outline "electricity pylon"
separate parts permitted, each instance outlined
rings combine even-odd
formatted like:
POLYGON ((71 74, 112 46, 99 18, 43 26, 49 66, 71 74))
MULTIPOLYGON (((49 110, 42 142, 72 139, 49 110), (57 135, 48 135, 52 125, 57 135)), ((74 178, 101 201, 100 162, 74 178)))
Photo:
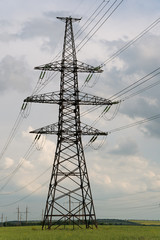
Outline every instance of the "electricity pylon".
POLYGON ((78 61, 77 62, 72 23, 81 20, 79 19, 69 17, 63 18, 57 18, 65 22, 65 30, 62 56, 61 60, 42 65, 34 68, 42 71, 42 73, 46 71, 58 71, 61 73, 60 84, 60 92, 54 92, 30 96, 23 101, 28 102, 59 104, 59 112, 58 123, 52 124, 33 131, 30 133, 47 134, 57 134, 57 143, 51 176, 42 227, 50 229, 52 226, 56 228, 63 224, 69 223, 81 227, 91 228, 96 226, 96 217, 90 185, 85 159, 81 136, 84 135, 106 135, 108 134, 80 122, 80 105, 110 105, 115 104, 109 100, 91 95, 83 92, 79 92, 78 83, 78 72, 91 73, 100 73, 103 71, 98 67, 94 67, 78 61), (69 203, 66 205, 66 200, 69 203))

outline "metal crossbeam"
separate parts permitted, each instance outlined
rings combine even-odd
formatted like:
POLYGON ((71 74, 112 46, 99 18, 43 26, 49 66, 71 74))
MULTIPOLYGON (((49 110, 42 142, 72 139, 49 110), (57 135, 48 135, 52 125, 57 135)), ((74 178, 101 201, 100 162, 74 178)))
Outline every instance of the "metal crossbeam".
POLYGON ((67 58, 66 60, 64 57, 63 61, 63 65, 61 59, 60 61, 56 61, 41 65, 34 68, 35 70, 48 71, 56 71, 63 72, 61 71, 66 70, 70 72, 74 72, 75 70, 75 66, 76 64, 76 69, 78 72, 87 73, 99 73, 103 72, 101 68, 99 67, 94 67, 85 63, 81 62, 76 60, 76 62, 70 61, 69 62, 67 58))
POLYGON ((58 92, 52 92, 43 94, 33 95, 29 97, 28 97, 23 101, 26 102, 44 103, 53 104, 61 104, 63 101, 63 104, 69 104, 74 105, 76 100, 80 105, 111 105, 116 104, 119 102, 117 101, 113 101, 103 98, 86 93, 82 92, 79 92, 79 98, 77 99, 75 99, 75 95, 72 93, 67 92, 63 94, 63 98, 64 99, 60 98, 60 92, 56 91, 58 92))
MULTIPOLYGON (((71 136, 76 134, 87 135, 108 135, 108 132, 104 132, 90 126, 83 123, 81 123, 81 127, 80 131, 75 132, 74 125, 72 128, 68 129, 69 128, 64 128, 61 133, 61 134, 66 135, 71 135, 71 136)), ((56 135, 60 133, 58 129, 58 123, 56 123, 54 124, 48 125, 44 127, 31 131, 30 133, 43 134, 56 134, 56 135)))

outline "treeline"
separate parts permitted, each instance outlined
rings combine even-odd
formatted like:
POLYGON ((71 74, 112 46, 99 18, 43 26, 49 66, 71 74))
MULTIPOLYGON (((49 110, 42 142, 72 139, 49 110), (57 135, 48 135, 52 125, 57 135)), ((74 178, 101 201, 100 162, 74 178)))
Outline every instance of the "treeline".
POLYGON ((114 219, 97 219, 97 223, 100 225, 134 225, 139 226, 137 225, 142 225, 142 224, 135 222, 130 221, 128 220, 114 219))
MULTIPOLYGON (((152 224, 149 224, 141 222, 129 220, 113 219, 97 219, 97 224, 100 225, 122 225, 139 226, 147 226, 145 225, 154 226, 160 226, 159 224, 154 224, 154 220, 152 224)), ((4 227, 9 226, 7 227, 16 226, 40 226, 42 225, 42 221, 38 220, 30 221, 9 221, 1 223, 0 222, 0 227, 4 227)), ((69 222, 59 222, 59 225, 68 225, 72 224, 68 221, 69 222)), ((79 222, 76 223, 82 225, 83 225, 83 221, 79 222)))
POLYGON ((24 221, 9 221, 1 223, 0 222, 0 227, 4 227, 9 226, 7 227, 12 226, 33 226, 42 225, 42 222, 40 221, 26 221, 28 222, 24 221))
MULTIPOLYGON (((100 225, 142 225, 142 224, 126 220, 114 219, 97 219, 97 224, 100 225)), ((38 221, 10 221, 4 222, 0 224, 1 227, 10 226, 33 226, 42 225, 42 221, 36 220, 38 221)), ((65 225, 69 225, 70 223, 68 222, 66 223, 65 224, 65 225)), ((62 225, 65 223, 60 222, 61 225, 62 223, 62 225)), ((83 224, 82 222, 79 224, 83 224)))

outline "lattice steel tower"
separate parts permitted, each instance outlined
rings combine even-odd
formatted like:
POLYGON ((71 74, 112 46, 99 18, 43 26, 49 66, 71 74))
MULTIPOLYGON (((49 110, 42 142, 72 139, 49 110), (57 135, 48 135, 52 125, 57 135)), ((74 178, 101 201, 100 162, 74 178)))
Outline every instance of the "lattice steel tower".
POLYGON ((91 73, 99 73, 103 71, 99 68, 96 68, 81 62, 77 61, 72 24, 73 22, 81 20, 79 19, 69 17, 63 18, 57 18, 65 22, 65 31, 63 49, 62 60, 49 63, 35 68, 41 70, 42 72, 49 71, 58 71, 61 73, 60 84, 60 92, 54 92, 30 96, 23 101, 28 102, 34 102, 55 104, 59 104, 59 112, 58 123, 52 124, 33 131, 31 133, 48 134, 57 134, 57 144, 49 188, 44 215, 43 224, 42 228, 46 228, 57 227, 63 224, 68 223, 79 226, 80 228, 85 225, 86 228, 96 226, 96 217, 91 190, 87 170, 84 153, 82 142, 81 135, 107 135, 107 132, 102 132, 85 124, 81 123, 80 118, 80 105, 113 105, 111 101, 85 93, 79 91, 78 86, 78 72, 91 73))

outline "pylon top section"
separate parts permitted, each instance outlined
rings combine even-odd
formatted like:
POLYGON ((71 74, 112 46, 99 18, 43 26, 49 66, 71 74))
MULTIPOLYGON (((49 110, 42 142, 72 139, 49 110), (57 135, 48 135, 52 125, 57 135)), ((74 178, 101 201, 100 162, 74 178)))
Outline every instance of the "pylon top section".
POLYGON ((78 72, 93 73, 101 73, 102 71, 101 67, 94 67, 85 63, 78 61, 77 60, 76 56, 76 52, 74 40, 73 30, 72 26, 72 22, 79 21, 81 20, 81 18, 63 17, 57 17, 57 19, 62 20, 64 23, 65 21, 65 29, 64 42, 63 46, 62 59, 35 67, 36 70, 47 71, 57 71, 62 72, 66 71, 73 74, 78 72))
POLYGON ((60 21, 66 22, 66 20, 71 20, 73 22, 80 21, 82 19, 80 18, 73 18, 70 16, 68 17, 57 17, 57 19, 62 20, 60 21))

